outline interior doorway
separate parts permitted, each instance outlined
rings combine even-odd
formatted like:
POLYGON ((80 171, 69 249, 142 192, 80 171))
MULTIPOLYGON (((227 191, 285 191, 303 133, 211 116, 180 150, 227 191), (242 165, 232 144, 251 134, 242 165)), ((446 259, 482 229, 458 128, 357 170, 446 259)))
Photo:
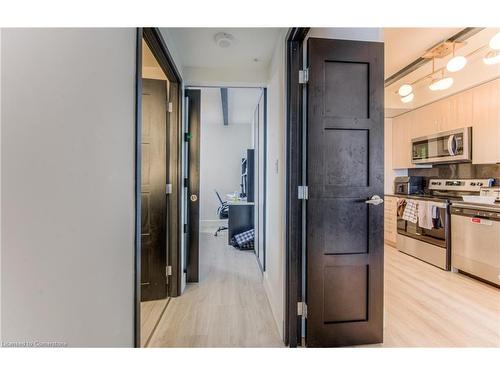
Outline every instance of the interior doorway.
POLYGON ((138 29, 137 42, 137 54, 138 68, 136 80, 137 89, 136 174, 136 264, 136 346, 146 346, 168 303, 169 298, 178 294, 179 284, 177 280, 179 273, 172 265, 176 263, 178 255, 179 191, 177 187, 179 181, 178 172, 179 150, 178 143, 180 124, 179 77, 168 57, 168 51, 161 36, 156 29, 138 29))
POLYGON ((227 244, 241 250, 249 250, 255 253, 260 269, 264 272, 265 264, 266 156, 266 97, 264 88, 208 87, 190 87, 185 90, 185 106, 186 110, 184 147, 185 165, 185 212, 184 223, 187 228, 184 241, 185 263, 185 282, 199 282, 200 252, 202 248, 200 241, 200 233, 211 233, 216 237, 226 237, 227 244), (244 242, 238 241, 241 234, 246 232, 247 237, 244 242))
POLYGON ((265 266, 265 222, 266 200, 265 185, 266 127, 266 101, 265 88, 243 87, 186 87, 184 104, 185 112, 183 156, 184 174, 183 225, 187 228, 183 241, 183 268, 182 295, 171 301, 149 344, 151 346, 279 346, 281 342, 261 283, 265 266), (256 327, 250 331, 231 329, 231 322, 244 327, 256 327))

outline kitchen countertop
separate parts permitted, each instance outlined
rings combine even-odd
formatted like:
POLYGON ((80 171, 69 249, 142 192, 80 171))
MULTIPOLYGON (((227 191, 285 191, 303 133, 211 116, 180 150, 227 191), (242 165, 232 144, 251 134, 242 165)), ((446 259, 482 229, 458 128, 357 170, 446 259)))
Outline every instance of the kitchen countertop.
MULTIPOLYGON (((492 205, 488 204, 484 204, 476 203, 466 202, 459 200, 451 200, 450 205, 457 205, 470 207, 483 208, 491 208, 496 209, 500 208, 500 202, 496 202, 492 205)), ((410 199, 414 199, 437 200, 443 200, 443 198, 435 197, 437 198, 429 197, 423 197, 418 195, 398 194, 383 194, 386 196, 401 198, 410 199)))

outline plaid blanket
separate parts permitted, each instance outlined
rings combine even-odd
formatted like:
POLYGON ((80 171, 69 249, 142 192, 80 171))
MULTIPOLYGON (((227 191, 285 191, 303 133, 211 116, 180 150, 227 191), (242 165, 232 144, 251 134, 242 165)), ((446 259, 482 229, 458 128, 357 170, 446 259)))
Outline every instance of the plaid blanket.
POLYGON ((235 247, 237 247, 241 249, 253 249, 254 247, 255 232, 254 229, 252 229, 241 233, 239 233, 233 236, 232 241, 235 247))

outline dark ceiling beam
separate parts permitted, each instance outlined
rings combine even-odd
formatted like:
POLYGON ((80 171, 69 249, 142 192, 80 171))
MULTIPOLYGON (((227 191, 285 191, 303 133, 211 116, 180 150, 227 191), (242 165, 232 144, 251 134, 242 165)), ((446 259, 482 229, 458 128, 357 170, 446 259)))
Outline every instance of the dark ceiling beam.
POLYGON ((222 112, 223 116, 223 123, 226 127, 227 126, 229 125, 228 118, 228 89, 226 88, 222 88, 220 89, 221 93, 222 112))
MULTIPOLYGON (((416 70, 431 60, 427 58, 420 57, 415 60, 385 80, 385 87, 389 86, 394 83, 416 70)), ((466 40, 474 35, 485 28, 469 27, 465 28, 446 40, 452 42, 462 42, 466 40)), ((436 45, 429 48, 430 49, 434 48, 436 45)))

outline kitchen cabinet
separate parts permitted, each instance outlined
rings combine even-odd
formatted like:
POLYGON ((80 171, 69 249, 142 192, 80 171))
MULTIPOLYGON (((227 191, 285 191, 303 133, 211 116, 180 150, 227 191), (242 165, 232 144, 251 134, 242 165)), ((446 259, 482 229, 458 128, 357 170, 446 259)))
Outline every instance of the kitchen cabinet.
POLYGON ((408 112, 393 119, 392 143, 393 149, 393 169, 404 169, 413 167, 411 160, 411 140, 414 136, 414 116, 413 112, 408 112))
POLYGON ((391 196, 386 195, 384 199, 384 242, 394 247, 396 246, 397 226, 397 197, 391 196))
POLYGON ((500 78, 475 88, 473 92, 473 104, 472 125, 473 123, 472 138, 473 144, 472 151, 473 155, 472 159, 474 164, 488 164, 500 162, 500 78))
POLYGON ((416 137, 424 136, 436 133, 453 130, 464 127, 472 126, 473 98, 472 89, 443 99, 420 108, 413 111, 415 116, 415 129, 416 137))
POLYGON ((420 137, 439 132, 439 125, 438 121, 440 116, 437 106, 432 104, 420 108, 414 111, 415 125, 415 132, 414 130, 415 138, 420 137))
POLYGON ((489 164, 500 163, 500 78, 430 104, 399 116, 393 119, 392 160, 392 169, 399 169, 415 168, 411 161, 411 139, 436 133, 472 126, 472 163, 477 164, 489 164))

